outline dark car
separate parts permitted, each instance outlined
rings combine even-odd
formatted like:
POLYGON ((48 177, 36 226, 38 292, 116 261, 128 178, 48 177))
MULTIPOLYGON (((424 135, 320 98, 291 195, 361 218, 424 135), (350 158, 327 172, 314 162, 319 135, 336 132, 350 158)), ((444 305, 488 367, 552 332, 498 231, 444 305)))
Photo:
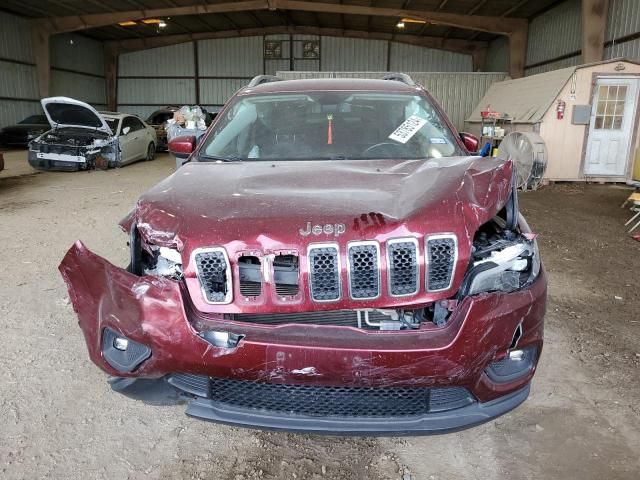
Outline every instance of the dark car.
POLYGON ((547 282, 534 235, 519 211, 512 162, 470 155, 478 141, 457 132, 429 93, 403 75, 384 80, 335 79, 283 81, 260 77, 234 95, 196 147, 193 136, 173 139, 171 150, 193 151, 187 164, 144 194, 120 226, 130 235, 131 262, 127 268, 116 267, 77 241, 60 264, 92 361, 110 375, 113 390, 153 403, 188 401, 187 415, 242 426, 344 434, 421 434, 451 431, 479 424, 510 411, 526 399, 542 347, 547 282))
POLYGON ((45 115, 32 115, 14 125, 6 126, 0 130, 0 144, 15 147, 27 147, 28 143, 50 129, 50 125, 45 115))

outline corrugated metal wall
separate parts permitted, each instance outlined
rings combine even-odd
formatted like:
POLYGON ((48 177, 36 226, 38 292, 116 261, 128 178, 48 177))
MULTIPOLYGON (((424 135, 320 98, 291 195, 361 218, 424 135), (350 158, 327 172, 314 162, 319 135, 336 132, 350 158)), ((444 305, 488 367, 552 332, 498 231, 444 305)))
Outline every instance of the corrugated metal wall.
POLYGON ((530 22, 526 65, 531 65, 581 50, 581 0, 569 0, 535 18, 530 22))
MULTIPOLYGON (((574 66, 582 63, 581 51, 581 0, 569 0, 533 19, 530 23, 525 75, 532 75, 570 66, 574 66)), ((640 0, 611 0, 609 10, 605 40, 606 41, 604 59, 626 57, 636 61, 640 60, 640 39, 636 38, 640 31, 640 0)), ((502 70, 507 68, 509 56, 507 37, 500 37, 490 43, 487 59, 487 69, 502 70)))
POLYGON ((490 42, 487 54, 487 58, 485 68, 488 71, 509 71, 509 41, 507 37, 503 36, 490 42))
POLYGON ((298 71, 341 71, 397 71, 418 70, 448 72, 472 70, 472 56, 377 40, 354 39, 338 37, 321 37, 313 35, 284 35, 206 40, 147 50, 122 55, 119 60, 118 83, 118 109, 145 116, 164 105, 199 103, 211 110, 218 110, 234 92, 246 84, 253 76, 265 73, 269 74, 292 69, 298 71), (282 57, 277 59, 264 58, 264 41, 281 41, 282 57), (319 41, 320 49, 319 58, 305 58, 303 45, 308 41, 319 41), (198 63, 196 68, 194 46, 197 50, 198 63))
MULTIPOLYGON (((418 83, 424 86, 440 104, 458 130, 464 129, 464 122, 492 84, 507 78, 507 73, 471 73, 413 72, 408 74, 418 83)), ((312 72, 282 71, 277 75, 286 79, 328 78, 381 78, 388 72, 384 71, 370 72, 312 72)))
MULTIPOLYGON (((417 46, 392 42, 390 48, 390 54, 389 71, 415 71, 450 72, 466 72, 473 71, 473 66, 472 57, 469 55, 433 49, 417 46)), ((386 70, 386 65, 382 69, 386 70)))
POLYGON ((370 40, 350 38, 328 37, 322 37, 320 68, 321 71, 374 71, 387 70, 387 57, 388 49, 387 42, 379 40, 370 40))
MULTIPOLYGON (((11 124, 21 120, 27 116, 41 112, 36 72, 33 56, 29 22, 22 17, 0 12, 0 126, 11 124)), ((70 96, 93 104, 99 108, 104 108, 106 101, 104 74, 104 59, 102 43, 80 35, 70 34, 53 36, 50 45, 51 77, 50 94, 70 96)))
POLYGON ((104 52, 102 43, 78 34, 65 34, 52 37, 50 43, 51 73, 50 96, 68 96, 91 104, 98 109, 106 109, 106 90, 104 74, 104 52))
POLYGON ((6 61, 0 61, 0 127, 20 120, 29 115, 37 113, 41 110, 37 99, 38 93, 35 68, 33 64, 33 59, 28 22, 22 18, 2 12, 0 12, 0 58, 6 61))

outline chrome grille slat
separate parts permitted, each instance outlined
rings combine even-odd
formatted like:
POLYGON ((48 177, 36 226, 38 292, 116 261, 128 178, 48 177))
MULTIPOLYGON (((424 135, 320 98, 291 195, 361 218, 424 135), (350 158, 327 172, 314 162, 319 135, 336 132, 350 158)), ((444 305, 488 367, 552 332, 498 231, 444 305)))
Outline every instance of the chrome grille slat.
POLYGON ((318 302, 335 301, 341 299, 341 282, 340 253, 337 245, 333 244, 319 244, 310 246, 308 251, 310 294, 312 299, 318 302))
POLYGON ((404 296, 416 294, 419 288, 418 244, 416 238, 406 238, 404 239, 396 239, 390 240, 387 244, 387 254, 388 286, 389 294, 393 296, 404 296))
POLYGON ((427 237, 426 242, 426 254, 425 252, 427 266, 426 285, 427 291, 431 292, 445 290, 450 288, 453 277, 453 273, 457 258, 457 240, 455 235, 449 234, 444 235, 432 235, 427 237))
POLYGON ((348 260, 349 286, 350 296, 354 299, 370 299, 377 298, 380 293, 380 261, 379 263, 380 252, 379 245, 375 242, 351 242, 348 246, 348 260))

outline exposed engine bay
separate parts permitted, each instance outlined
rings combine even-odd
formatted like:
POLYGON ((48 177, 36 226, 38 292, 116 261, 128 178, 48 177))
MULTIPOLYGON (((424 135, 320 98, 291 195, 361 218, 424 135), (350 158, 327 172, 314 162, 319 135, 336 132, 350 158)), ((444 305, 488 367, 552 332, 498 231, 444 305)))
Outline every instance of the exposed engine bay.
POLYGON ((30 143, 29 148, 30 153, 34 152, 36 159, 64 162, 76 162, 79 169, 110 168, 117 166, 119 158, 119 148, 118 139, 100 131, 93 131, 81 128, 59 128, 47 132, 30 143))

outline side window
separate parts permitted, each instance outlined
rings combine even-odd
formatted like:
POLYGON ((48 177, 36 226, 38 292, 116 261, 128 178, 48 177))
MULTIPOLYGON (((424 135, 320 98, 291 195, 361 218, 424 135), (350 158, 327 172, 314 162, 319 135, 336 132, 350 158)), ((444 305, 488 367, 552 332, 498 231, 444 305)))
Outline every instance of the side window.
POLYGON ((132 125, 131 122, 132 117, 126 117, 122 120, 121 129, 121 135, 125 135, 133 131, 134 130, 132 125), (127 133, 125 133, 125 128, 126 130, 128 126, 129 129, 127 133))
POLYGON ((131 121, 131 126, 132 131, 141 130, 145 128, 143 123, 138 119, 135 117, 128 117, 131 121))
POLYGON ((124 134, 125 127, 129 127, 129 133, 145 128, 141 121, 136 118, 131 116, 128 116, 123 119, 122 124, 122 134, 124 134))

